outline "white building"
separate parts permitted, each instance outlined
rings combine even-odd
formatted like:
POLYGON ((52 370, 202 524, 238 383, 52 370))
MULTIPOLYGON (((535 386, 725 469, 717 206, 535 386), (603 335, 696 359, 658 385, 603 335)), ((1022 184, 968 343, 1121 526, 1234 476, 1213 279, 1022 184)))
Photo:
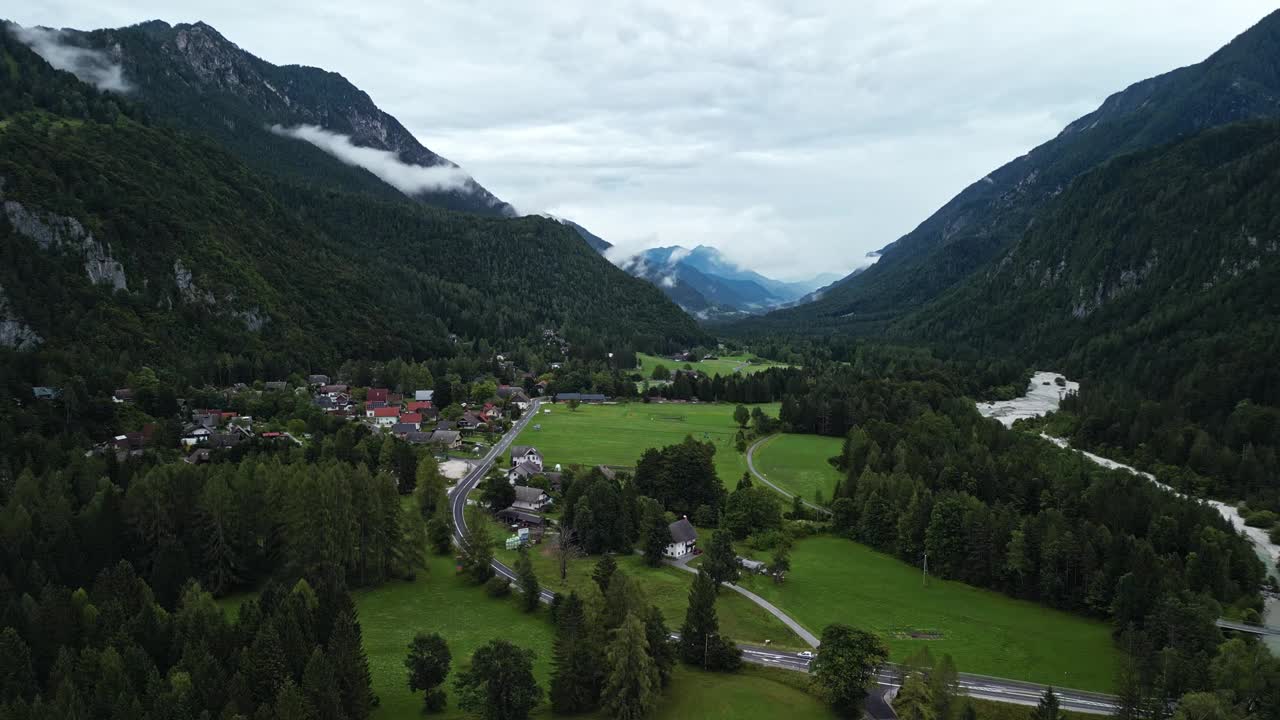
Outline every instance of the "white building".
POLYGON ((665 556, 671 558, 680 558, 693 552, 696 548, 697 533, 695 529, 686 517, 668 525, 672 540, 663 552, 665 556))

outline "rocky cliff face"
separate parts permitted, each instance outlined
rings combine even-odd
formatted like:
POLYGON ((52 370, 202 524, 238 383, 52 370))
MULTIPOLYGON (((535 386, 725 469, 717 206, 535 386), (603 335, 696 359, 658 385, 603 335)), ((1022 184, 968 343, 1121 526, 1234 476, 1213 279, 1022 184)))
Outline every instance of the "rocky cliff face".
MULTIPOLYGON (((43 250, 68 250, 82 255, 85 273, 93 284, 109 284, 116 290, 127 290, 127 281, 123 265, 110 255, 109 249, 105 248, 74 218, 29 209, 19 202, 3 199, 3 212, 9 223, 18 233, 32 240, 43 250)), ((0 191, 0 201, 4 193, 0 191)))

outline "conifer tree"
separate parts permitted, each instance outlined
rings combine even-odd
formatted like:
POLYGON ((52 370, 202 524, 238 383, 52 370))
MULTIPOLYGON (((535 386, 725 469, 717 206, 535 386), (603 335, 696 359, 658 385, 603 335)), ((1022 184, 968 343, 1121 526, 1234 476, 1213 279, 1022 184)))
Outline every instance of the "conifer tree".
POLYGON ((550 686, 550 698, 553 712, 567 714, 583 712, 594 707, 597 701, 599 690, 596 681, 598 665, 587 624, 588 620, 583 602, 577 592, 572 592, 563 602, 557 614, 558 618, 552 656, 553 670, 550 686))
POLYGON ((514 569, 522 593, 521 600, 521 605, 526 612, 531 612, 538 607, 540 600, 540 587, 527 546, 522 545, 519 550, 519 554, 514 569))
POLYGON ((660 679, 657 666, 651 654, 644 624, 633 612, 627 616, 615 633, 606 650, 606 678, 602 695, 608 716, 620 720, 639 720, 648 716, 654 709, 660 696, 660 679))
POLYGON ((602 594, 607 593, 610 582, 617 569, 617 565, 616 561, 611 554, 605 554, 597 562, 593 571, 592 576, 596 583, 599 587, 602 594))
POLYGON ((374 703, 371 687, 371 677, 367 657, 363 648, 359 623, 353 608, 342 612, 338 615, 327 648, 342 698, 346 715, 351 720, 363 720, 368 717, 374 703))

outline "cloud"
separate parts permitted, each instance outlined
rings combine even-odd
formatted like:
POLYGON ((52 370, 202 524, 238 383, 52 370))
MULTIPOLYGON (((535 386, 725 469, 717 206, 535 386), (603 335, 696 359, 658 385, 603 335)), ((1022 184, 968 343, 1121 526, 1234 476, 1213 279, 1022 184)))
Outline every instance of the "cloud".
POLYGON ((629 254, 653 245, 711 245, 740 264, 783 279, 803 279, 824 271, 848 271, 866 262, 863 256, 908 232, 963 188, 1035 146, 1131 83, 1203 59, 1275 8, 1275 0, 1127 0, 1083 0, 1068 7, 1015 0, 811 0, 797 4, 779 0, 648 0, 460 3, 443 0, 385 0, 376 4, 325 0, 277 0, 265 4, 213 0, 29 0, 12 4, 9 16, 21 23, 113 28, 157 17, 173 21, 201 18, 248 51, 274 63, 312 65, 343 74, 433 150, 458 162, 494 193, 525 211, 550 211, 579 223, 629 254))
POLYGON ((93 85, 101 90, 123 94, 132 91, 132 86, 124 79, 122 66, 113 60, 103 51, 84 48, 66 43, 62 31, 39 27, 26 28, 16 25, 10 25, 11 31, 16 38, 28 46, 56 69, 70 72, 82 81, 93 85))
POLYGON ((451 165, 440 165, 428 167, 403 162, 395 152, 358 146, 351 141, 350 137, 312 125, 302 125, 289 128, 274 124, 270 129, 275 134, 305 141, 332 155, 344 163, 365 169, 407 195, 412 196, 425 192, 445 192, 449 191, 470 192, 473 186, 473 179, 459 167, 451 165))

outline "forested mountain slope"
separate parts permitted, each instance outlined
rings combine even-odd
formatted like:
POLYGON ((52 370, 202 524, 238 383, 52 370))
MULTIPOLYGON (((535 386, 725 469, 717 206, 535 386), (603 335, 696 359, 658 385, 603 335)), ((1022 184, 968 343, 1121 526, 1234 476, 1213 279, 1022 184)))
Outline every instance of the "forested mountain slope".
POLYGON ((1239 121, 1280 116, 1280 10, 1267 17, 1202 62, 1143 81, 1109 97, 1098 109, 1068 125, 1058 136, 973 183, 908 234, 883 249, 881 260, 864 272, 829 289, 818 301, 750 321, 750 327, 800 329, 813 332, 831 329, 868 332, 938 296, 1005 250, 1022 235, 1041 207, 1062 192, 1075 177, 1109 159, 1125 153, 1166 143, 1210 128, 1239 121))
MULTIPOLYGON (((129 27, 88 32, 66 31, 60 40, 99 50, 120 64, 134 100, 144 105, 153 115, 211 136, 254 168, 309 184, 370 193, 388 198, 399 197, 401 192, 366 170, 342 162, 307 141, 282 135, 278 127, 312 126, 346 136, 356 146, 394 152, 404 164, 429 168, 457 168, 452 162, 422 146, 398 120, 377 107, 369 96, 336 72, 296 65, 276 66, 246 52, 204 23, 170 25, 158 20, 129 27)), ((512 217, 516 211, 470 178, 460 175, 459 187, 444 184, 408 194, 432 206, 512 217)))
POLYGON ((1280 473, 1280 279, 1280 122, 1267 121, 1217 128, 1172 145, 1118 158, 1081 177, 1046 207, 1023 237, 991 266, 925 308, 894 324, 892 333, 945 345, 968 345, 985 355, 1013 355, 1091 380, 1072 407, 1085 418, 1078 440, 1118 447, 1146 462, 1187 465, 1213 482, 1204 489, 1234 497, 1268 498, 1269 503, 1280 503, 1280 490, 1273 479, 1280 473))
POLYGON ((149 125, 140 110, 52 69, 21 43, 0 32, 0 172, 4 213, 0 223, 0 339, 8 349, 2 365, 21 372, 78 374, 101 385, 141 358, 194 379, 215 376, 219 362, 249 363, 271 377, 352 357, 422 357, 449 352, 449 333, 503 343, 539 336, 544 328, 556 328, 572 343, 611 342, 618 351, 683 345, 706 339, 692 321, 656 289, 613 266, 585 245, 573 229, 543 218, 490 218, 429 208, 423 205, 287 184, 260 175, 212 143, 177 130, 149 125))

